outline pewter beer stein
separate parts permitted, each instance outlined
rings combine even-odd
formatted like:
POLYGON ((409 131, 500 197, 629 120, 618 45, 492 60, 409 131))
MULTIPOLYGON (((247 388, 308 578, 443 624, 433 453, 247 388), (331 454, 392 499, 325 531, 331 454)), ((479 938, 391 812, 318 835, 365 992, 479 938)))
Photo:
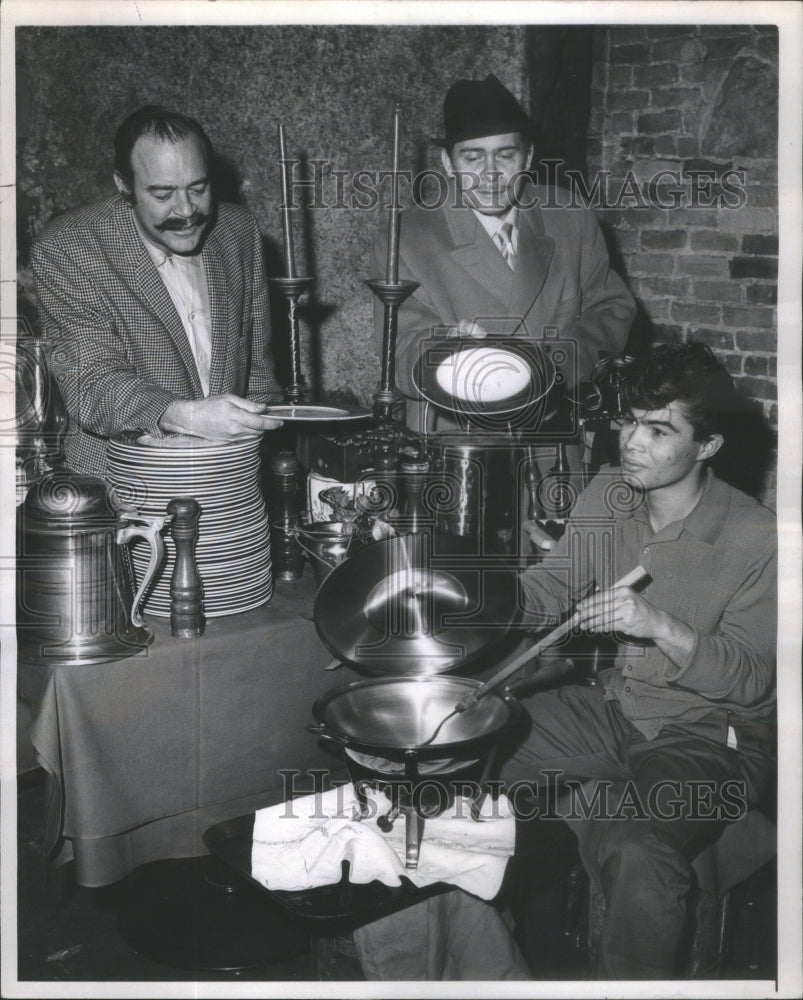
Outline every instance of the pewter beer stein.
POLYGON ((31 488, 20 510, 18 524, 18 653, 24 662, 86 664, 100 663, 134 655, 153 642, 153 633, 145 627, 138 607, 164 556, 164 541, 160 533, 167 519, 112 509, 105 483, 94 477, 59 471, 48 474, 31 488), (150 562, 138 588, 127 543, 136 537, 146 538, 151 548, 150 562))

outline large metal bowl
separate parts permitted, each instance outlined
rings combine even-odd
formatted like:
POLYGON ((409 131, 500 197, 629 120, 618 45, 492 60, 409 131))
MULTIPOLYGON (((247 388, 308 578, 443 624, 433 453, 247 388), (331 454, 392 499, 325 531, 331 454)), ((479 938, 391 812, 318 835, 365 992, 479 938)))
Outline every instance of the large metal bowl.
POLYGON ((516 577, 512 568, 490 565, 477 554, 470 540, 448 535, 412 534, 373 543, 335 567, 319 588, 313 613, 319 636, 334 655, 369 673, 403 675, 440 674, 464 665, 506 636, 517 613, 516 577))
POLYGON ((439 758, 480 752, 483 745, 495 741, 520 712, 520 704, 512 697, 490 692, 465 711, 449 718, 432 743, 427 742, 442 720, 473 690, 480 686, 481 681, 460 677, 419 676, 415 677, 386 677, 354 682, 328 691, 317 699, 313 706, 313 714, 320 724, 311 731, 346 747, 388 758, 414 750, 423 758, 439 758))

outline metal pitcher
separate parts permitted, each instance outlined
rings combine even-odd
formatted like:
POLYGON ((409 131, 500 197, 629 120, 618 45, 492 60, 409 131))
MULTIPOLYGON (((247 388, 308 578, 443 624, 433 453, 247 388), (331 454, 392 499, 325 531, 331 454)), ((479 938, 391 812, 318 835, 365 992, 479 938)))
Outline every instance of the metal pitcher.
POLYGON ((135 511, 115 511, 103 481, 94 477, 59 471, 47 475, 32 487, 18 513, 18 556, 17 621, 19 657, 27 662, 93 664, 136 655, 153 641, 153 632, 145 627, 138 607, 164 557, 164 541, 160 532, 168 518, 141 515, 135 511), (127 542, 140 537, 150 544, 150 562, 138 587, 127 542))

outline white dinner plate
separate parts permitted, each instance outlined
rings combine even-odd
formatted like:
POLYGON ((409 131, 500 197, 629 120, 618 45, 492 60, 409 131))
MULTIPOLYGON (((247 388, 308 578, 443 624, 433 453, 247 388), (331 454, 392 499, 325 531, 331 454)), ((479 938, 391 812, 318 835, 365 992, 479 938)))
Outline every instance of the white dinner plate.
POLYGON ((270 406, 264 411, 265 415, 292 422, 350 421, 362 420, 371 415, 370 411, 362 409, 335 407, 333 406, 301 404, 297 405, 286 404, 270 406))

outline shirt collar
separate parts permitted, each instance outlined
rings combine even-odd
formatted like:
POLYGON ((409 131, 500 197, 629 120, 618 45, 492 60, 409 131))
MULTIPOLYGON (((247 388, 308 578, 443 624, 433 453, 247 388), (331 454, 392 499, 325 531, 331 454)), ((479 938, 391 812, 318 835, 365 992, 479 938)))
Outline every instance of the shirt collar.
MULTIPOLYGON (((730 500, 730 487, 716 476, 710 467, 706 469, 703 491, 696 505, 683 520, 672 522, 656 534, 667 540, 678 537, 684 529, 709 544, 714 544, 721 530, 727 516, 730 500)), ((649 524, 648 512, 646 503, 640 503, 636 509, 624 512, 618 516, 639 520, 649 524)))
POLYGON ((201 266, 200 254, 191 255, 187 257, 172 254, 151 241, 142 229, 136 214, 132 209, 131 214, 139 237, 157 269, 163 266, 167 260, 171 260, 180 265, 190 265, 197 268, 201 266))
POLYGON ((703 493, 698 503, 682 522, 685 529, 709 544, 713 544, 719 536, 728 513, 730 502, 730 487, 716 476, 709 466, 706 471, 706 477, 703 493))
POLYGON ((473 213, 491 238, 493 238, 503 225, 508 222, 515 228, 517 225, 517 217, 518 209, 514 204, 504 216, 491 216, 485 215, 472 208, 473 213))

